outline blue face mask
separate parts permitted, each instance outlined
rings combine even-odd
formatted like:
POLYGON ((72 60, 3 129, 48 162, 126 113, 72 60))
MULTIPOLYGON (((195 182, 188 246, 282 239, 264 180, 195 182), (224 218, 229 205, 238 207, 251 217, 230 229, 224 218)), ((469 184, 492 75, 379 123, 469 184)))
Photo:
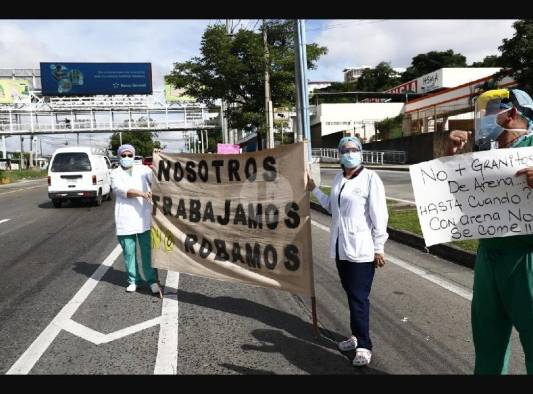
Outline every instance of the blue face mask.
POLYGON ((120 163, 122 167, 127 168, 131 167, 133 165, 134 159, 133 157, 121 157, 120 159, 120 163))
POLYGON ((350 168, 354 168, 360 166, 362 161, 362 157, 361 152, 347 152, 349 153, 342 154, 340 159, 340 163, 345 166, 343 167, 350 168))
POLYGON ((480 124, 479 131, 476 136, 476 142, 482 140, 495 141, 501 134, 505 129, 497 123, 497 115, 488 115, 480 118, 480 124))

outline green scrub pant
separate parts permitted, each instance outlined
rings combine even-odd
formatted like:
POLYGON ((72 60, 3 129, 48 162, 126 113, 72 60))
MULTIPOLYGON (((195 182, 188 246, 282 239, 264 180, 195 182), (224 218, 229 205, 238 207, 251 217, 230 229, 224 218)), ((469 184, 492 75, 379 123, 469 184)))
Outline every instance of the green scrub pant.
POLYGON ((533 375, 533 249, 500 250, 480 247, 476 259, 471 313, 473 334, 475 350, 475 374, 507 374, 510 352, 510 338, 513 325, 517 330, 524 350, 527 373, 533 375))
POLYGON ((128 275, 128 283, 139 285, 143 283, 137 264, 136 251, 136 240, 139 240, 142 264, 144 275, 146 282, 150 285, 157 282, 157 276, 155 271, 151 265, 151 231, 149 230, 143 233, 128 235, 119 235, 118 240, 122 248, 125 263, 125 267, 128 275))

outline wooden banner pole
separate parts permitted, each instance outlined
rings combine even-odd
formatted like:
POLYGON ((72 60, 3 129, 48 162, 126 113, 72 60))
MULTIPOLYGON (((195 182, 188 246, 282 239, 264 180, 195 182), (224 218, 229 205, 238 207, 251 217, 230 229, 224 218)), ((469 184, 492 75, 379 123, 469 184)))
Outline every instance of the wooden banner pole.
POLYGON ((316 339, 320 337, 320 332, 318 326, 317 314, 316 309, 316 297, 313 295, 311 298, 312 319, 313 323, 313 335, 316 339))

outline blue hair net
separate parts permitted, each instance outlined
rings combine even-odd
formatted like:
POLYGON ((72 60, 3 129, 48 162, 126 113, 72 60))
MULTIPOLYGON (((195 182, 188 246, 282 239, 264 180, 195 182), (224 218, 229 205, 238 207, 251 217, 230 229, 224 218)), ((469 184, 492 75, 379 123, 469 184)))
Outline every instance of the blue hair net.
POLYGON ((133 155, 135 155, 135 148, 130 144, 124 144, 120 146, 117 151, 117 155, 120 156, 124 151, 128 151, 132 152, 133 155))
POLYGON ((359 150, 362 151, 362 145, 359 139, 355 137, 351 136, 346 136, 348 137, 343 137, 339 142, 338 149, 340 152, 341 147, 347 143, 351 141, 352 142, 354 142, 359 150))

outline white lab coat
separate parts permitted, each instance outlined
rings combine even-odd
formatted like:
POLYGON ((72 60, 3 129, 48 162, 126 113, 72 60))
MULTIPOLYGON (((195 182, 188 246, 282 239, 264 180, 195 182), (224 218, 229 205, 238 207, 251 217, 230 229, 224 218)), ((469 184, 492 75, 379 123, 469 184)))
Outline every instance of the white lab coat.
POLYGON ((115 213, 116 231, 117 235, 127 235, 138 234, 150 230, 151 226, 151 219, 152 205, 142 197, 137 197, 127 198, 127 191, 131 189, 139 190, 144 192, 151 191, 151 186, 153 173, 149 167, 144 165, 133 165, 131 175, 121 167, 114 169, 111 173, 111 184, 115 194, 115 213))
POLYGON ((354 178, 347 181, 344 177, 342 171, 337 174, 333 182, 330 196, 325 195, 317 186, 312 192, 319 200, 322 206, 332 214, 332 219, 330 235, 330 258, 336 258, 335 248, 338 237, 339 259, 355 262, 373 262, 375 253, 384 253, 384 245, 388 237, 387 229, 388 215, 384 186, 380 178, 374 171, 365 168, 354 178), (342 191, 339 204, 339 193, 343 185, 345 185, 342 191))

